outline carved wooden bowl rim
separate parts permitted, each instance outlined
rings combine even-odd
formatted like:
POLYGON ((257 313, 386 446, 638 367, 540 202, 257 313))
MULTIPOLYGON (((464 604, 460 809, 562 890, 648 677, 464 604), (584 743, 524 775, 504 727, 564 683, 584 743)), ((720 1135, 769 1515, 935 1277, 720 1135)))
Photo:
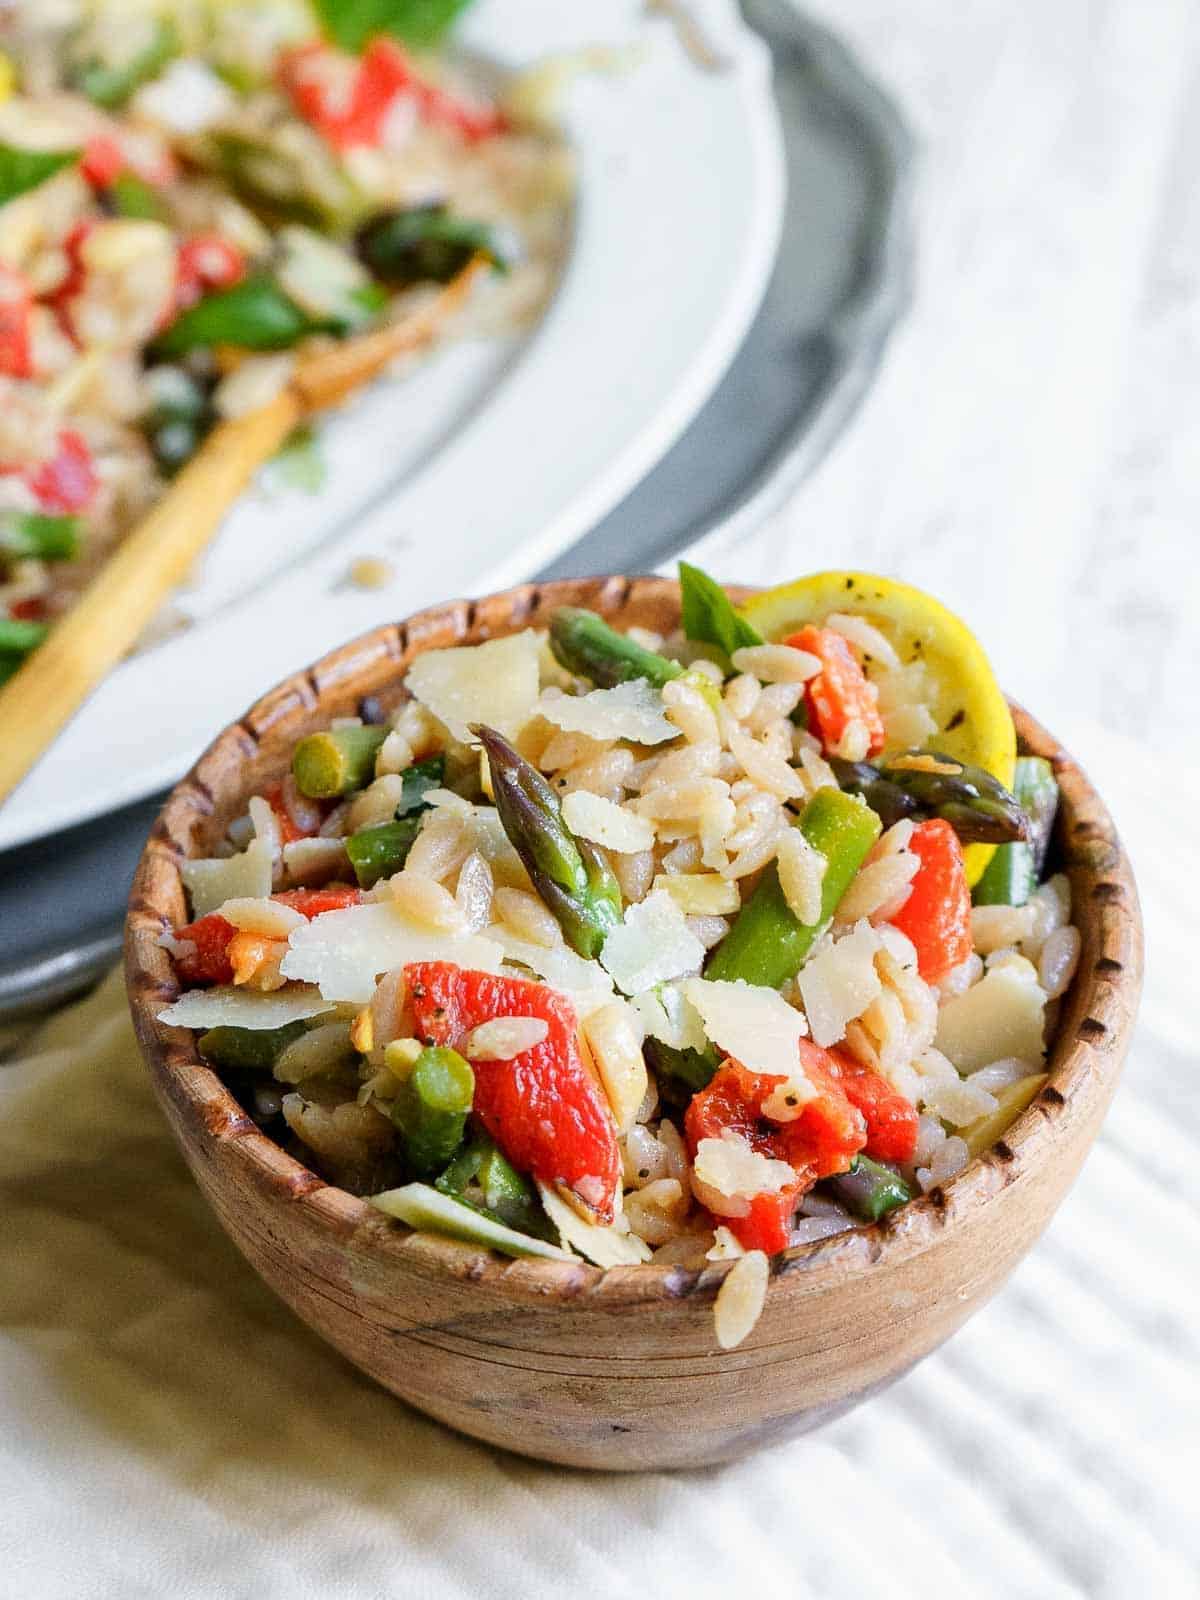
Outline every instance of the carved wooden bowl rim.
MULTIPOLYGON (((508 1260, 474 1246, 390 1222, 363 1200, 327 1183, 261 1131, 197 1051, 192 1032, 159 1023, 156 1015, 181 992, 170 957, 157 939, 186 916, 179 861, 212 848, 214 836, 267 776, 283 774, 293 742, 304 732, 352 709, 360 694, 396 688, 409 662, 421 650, 474 641, 539 624, 559 604, 587 605, 614 620, 670 627, 679 619, 679 585, 667 579, 608 577, 519 586, 479 601, 458 601, 421 610, 402 623, 381 625, 279 684, 219 736, 167 799, 137 867, 130 898, 126 945, 127 984, 136 1030, 160 1096, 173 1112, 180 1139, 202 1155, 217 1146, 240 1167, 242 1180, 286 1206, 300 1207, 329 1242, 380 1251, 412 1271, 488 1283, 516 1300, 592 1296, 633 1304, 711 1294, 731 1266, 727 1261, 697 1269, 651 1264, 606 1269, 539 1259, 508 1260)), ((1131 867, 1107 809, 1078 764, 1032 716, 1013 705, 1021 749, 1052 761, 1062 795, 1056 845, 1059 866, 1072 878, 1075 922, 1084 938, 1079 970, 1063 1004, 1044 1088, 999 1142, 952 1180, 867 1227, 785 1251, 772 1259, 768 1304, 789 1279, 819 1289, 927 1251, 1003 1190, 1052 1160, 1074 1125, 1110 1095, 1132 1026, 1141 982, 1143 930, 1131 867)))

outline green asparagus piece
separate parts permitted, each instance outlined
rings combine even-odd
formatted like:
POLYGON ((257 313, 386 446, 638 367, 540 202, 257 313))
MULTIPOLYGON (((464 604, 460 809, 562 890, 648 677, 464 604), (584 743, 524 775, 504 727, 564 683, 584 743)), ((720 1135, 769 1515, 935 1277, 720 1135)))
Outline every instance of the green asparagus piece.
POLYGON ((1036 887, 1045 861, 1058 804, 1058 787, 1050 763, 1042 758, 1024 757, 1017 759, 1014 780, 1014 792, 1029 821, 1028 839, 999 846, 973 891, 974 903, 981 905, 1001 904, 1022 906, 1036 887))
POLYGON ((346 840, 346 850, 360 888, 369 888, 382 879, 391 877, 402 869, 423 822, 422 814, 418 813, 395 821, 361 829, 346 840))
POLYGON ((204 1033, 197 1044, 201 1057, 220 1069, 270 1072, 286 1046, 308 1029, 305 1021, 297 1021, 275 1029, 258 1030, 232 1026, 219 1026, 204 1033))
POLYGON ((830 788, 820 788, 810 801, 796 824, 806 839, 826 860, 821 893, 821 916, 816 924, 801 924, 789 909, 774 864, 767 868, 751 899, 742 908, 729 931, 710 957, 705 976, 711 980, 744 981, 776 989, 797 974, 816 942, 827 929, 840 900, 881 831, 880 819, 861 799, 830 788))
POLYGON ((376 754, 390 731, 386 727, 353 725, 307 736, 298 743, 293 754, 292 771, 300 791, 310 798, 336 798, 363 787, 373 779, 376 754))
POLYGON ((428 1178, 445 1169, 461 1144, 474 1093, 474 1074, 468 1062, 453 1049, 431 1045, 422 1050, 409 1076, 402 1082, 392 1110, 392 1119, 401 1135, 408 1166, 417 1177, 428 1178))
POLYGON ((31 512, 9 511, 0 514, 0 555, 11 558, 32 558, 44 560, 68 560, 77 555, 79 548, 79 518, 67 515, 49 515, 31 512))
POLYGON ((500 1223, 526 1233, 548 1236, 548 1231, 534 1187, 509 1162, 490 1138, 480 1134, 463 1147, 434 1184, 439 1191, 463 1202, 500 1223))
POLYGON ((718 1062, 715 1050, 711 1048, 704 1052, 691 1048, 681 1049, 673 1047, 649 1035, 644 1042, 644 1055, 658 1079, 669 1078, 677 1080, 694 1093, 706 1087, 717 1070, 718 1062))
POLYGON ((562 819, 559 800, 545 779, 496 730, 476 724, 471 731, 482 743, 488 759, 495 802, 504 830, 525 866, 537 892, 559 922, 568 943, 578 954, 590 959, 597 958, 609 932, 620 920, 622 908, 620 889, 605 856, 589 841, 575 838, 562 819))
POLYGON ((829 1184, 836 1198, 863 1220, 874 1221, 911 1198, 910 1188, 894 1169, 860 1154, 854 1160, 848 1172, 832 1179, 829 1184))
POLYGON ((582 608, 562 607, 554 612, 550 622, 549 637, 551 649, 557 661, 566 669, 602 687, 612 687, 621 682, 645 679, 658 688, 685 673, 682 665, 646 649, 612 628, 597 614, 582 608))
POLYGON ((48 624, 20 619, 8 619, 0 617, 0 654, 22 657, 35 649, 43 642, 49 631, 48 624))
POLYGON ((905 817, 924 818, 939 817, 949 821, 962 842, 1000 844, 1022 839, 1028 826, 1026 815, 1015 797, 987 772, 936 750, 911 750, 890 758, 878 766, 832 758, 830 763, 843 791, 861 795, 887 826, 905 817))
POLYGON ((678 564, 681 593, 683 629, 690 641, 714 645, 726 661, 738 647, 761 645, 765 641, 755 628, 739 615, 721 585, 700 569, 680 560, 678 564))
POLYGON ((497 272, 506 273, 509 268, 508 257, 495 229, 486 224, 453 215, 440 202, 382 214, 369 219, 356 234, 356 247, 364 264, 383 281, 397 288, 430 281, 448 283, 476 255, 486 258, 497 272))

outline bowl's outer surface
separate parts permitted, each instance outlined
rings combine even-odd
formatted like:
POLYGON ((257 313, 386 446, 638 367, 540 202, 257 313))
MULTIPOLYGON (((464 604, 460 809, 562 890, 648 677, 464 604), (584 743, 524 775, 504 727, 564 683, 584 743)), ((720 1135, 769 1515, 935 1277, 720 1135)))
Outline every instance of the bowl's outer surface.
POLYGON ((503 1260, 466 1244, 401 1229, 349 1194, 328 1185, 265 1136, 196 1053, 193 1035, 155 1020, 180 989, 159 935, 187 918, 179 860, 209 852, 255 787, 285 771, 294 740, 373 693, 394 704, 406 664, 420 651, 539 625, 556 604, 586 604, 622 623, 667 628, 678 621, 678 588, 669 580, 610 578, 521 587, 481 601, 450 604, 373 631, 273 690, 219 737, 170 797, 147 845, 132 887, 126 969, 135 1024, 161 1102, 197 1180, 223 1225, 258 1271, 294 1310, 357 1365, 405 1400, 468 1434, 522 1453, 572 1465, 616 1469, 705 1465, 813 1427, 897 1377, 946 1338, 995 1291, 1046 1225, 1078 1171, 1112 1096, 1131 1031, 1141 980, 1141 927, 1134 879, 1110 818, 1079 767, 1031 717, 1014 710, 1023 747, 1052 760, 1063 792, 1057 852, 1071 879, 1083 947, 1078 976, 1063 1006, 1046 1088, 1000 1143, 955 1180, 876 1225, 777 1257, 762 1318, 743 1346, 724 1354, 714 1344, 712 1302, 727 1265, 697 1271, 653 1266, 601 1271, 584 1264, 503 1260))

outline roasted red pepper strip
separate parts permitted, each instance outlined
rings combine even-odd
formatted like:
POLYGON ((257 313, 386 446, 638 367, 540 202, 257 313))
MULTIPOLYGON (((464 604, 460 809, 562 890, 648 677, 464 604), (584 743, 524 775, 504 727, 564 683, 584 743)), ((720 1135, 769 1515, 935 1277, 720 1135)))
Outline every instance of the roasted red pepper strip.
POLYGON ((867 756, 878 753, 885 744, 885 732, 875 693, 844 636, 832 629, 809 624, 785 640, 786 644, 803 650, 821 660, 822 670, 805 684, 805 695, 810 729, 818 735, 826 752, 837 747, 851 720, 858 720, 866 727, 869 739, 867 756))
POLYGON ((216 234, 201 234, 183 242, 178 249, 174 306, 168 309, 168 319, 195 304, 208 292, 231 287, 245 277, 246 263, 244 253, 227 240, 216 234))
POLYGON ((420 79, 403 49, 393 40, 379 36, 369 44, 347 83, 345 76, 346 62, 320 42, 311 42, 283 52, 278 79, 300 113, 338 150, 380 144, 386 119, 400 95, 410 97, 422 122, 454 128, 472 143, 500 132, 506 126, 503 116, 492 104, 472 104, 420 79))
POLYGON ((45 511, 56 514, 72 514, 85 510, 94 496, 99 484, 91 452, 82 436, 72 428, 59 431, 56 454, 26 475, 26 481, 45 511))
POLYGON ((918 1114, 915 1106, 880 1075, 840 1050, 829 1051, 838 1066, 840 1087, 846 1098, 864 1117, 867 1130, 865 1154, 877 1160, 898 1163, 910 1162, 914 1156, 918 1135, 918 1114))
POLYGON ((302 839, 314 837, 319 830, 319 823, 311 827, 306 827, 297 822, 288 808, 284 798, 282 783, 278 783, 263 791, 262 797, 270 806, 275 816, 279 828, 281 843, 286 844, 302 839))
MULTIPOLYGON (((176 930, 174 938, 196 945, 195 954, 176 958, 176 968, 181 979, 190 983, 231 983, 235 977, 228 953, 229 944, 239 930, 217 912, 209 914, 176 930)), ((344 909, 362 902, 362 891, 353 885, 331 884, 319 889, 298 889, 276 893, 271 898, 294 909, 309 920, 330 911, 344 909)))
POLYGON ((472 1060, 476 1084, 473 1110, 510 1163, 548 1185, 566 1188, 601 1222, 612 1222, 620 1165, 615 1126, 602 1097, 582 1063, 577 1044, 578 1021, 570 1001, 540 983, 463 969, 449 962, 425 962, 404 968, 406 993, 414 1013, 416 1037, 427 1043, 460 1047, 469 1030, 500 1017, 539 1017, 549 1027, 545 1040, 508 1061, 472 1060))
POLYGON ((33 299, 28 283, 22 275, 0 264, 0 376, 22 379, 34 376, 31 342, 31 322, 33 299))
POLYGON ((276 893, 271 898, 298 911, 301 915, 310 920, 331 911, 345 909, 362 903, 363 891, 356 886, 332 883, 321 888, 311 889, 300 888, 276 893))
POLYGON ((746 1248, 781 1250, 787 1244, 787 1225, 801 1196, 819 1178, 846 1171, 867 1138, 864 1119, 843 1094, 837 1066, 823 1049, 801 1040, 801 1067, 816 1091, 795 1120, 780 1124, 767 1119, 762 1110, 772 1091, 787 1081, 779 1075, 753 1073, 735 1061, 728 1059, 705 1088, 694 1096, 685 1115, 685 1131, 693 1157, 701 1139, 718 1137, 727 1128, 745 1137, 756 1152, 788 1163, 796 1173, 796 1182, 777 1192, 765 1192, 752 1198, 748 1217, 720 1218, 746 1248))
POLYGON ((972 954, 970 890, 967 885, 962 847, 950 823, 939 817, 917 824, 908 847, 922 862, 912 882, 909 898, 890 921, 912 941, 917 953, 919 974, 928 983, 937 983, 972 954))
POLYGON ((227 984, 233 981, 233 969, 227 953, 228 947, 238 930, 224 918, 213 912, 176 930, 175 939, 192 944, 195 948, 193 953, 177 956, 175 962, 177 973, 182 981, 193 984, 200 983, 227 984))
POLYGON ((80 163, 81 174, 94 189, 102 190, 110 186, 126 166, 125 155, 118 141, 109 135, 98 134, 87 140, 80 163))

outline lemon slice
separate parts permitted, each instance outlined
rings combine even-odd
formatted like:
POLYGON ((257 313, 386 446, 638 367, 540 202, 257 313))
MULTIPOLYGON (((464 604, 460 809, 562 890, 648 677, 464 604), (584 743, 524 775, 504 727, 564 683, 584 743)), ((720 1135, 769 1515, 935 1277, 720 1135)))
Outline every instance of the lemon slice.
MULTIPOLYGON (((866 655, 864 669, 881 690, 880 705, 890 737, 884 753, 919 743, 985 769, 1007 787, 1012 788, 1017 739, 1009 708, 981 645, 962 621, 929 594, 894 580, 862 572, 834 571, 816 574, 760 593, 741 607, 742 614, 767 640, 779 640, 808 623, 821 623, 832 613, 853 614, 872 624, 892 646, 900 660, 899 669, 866 655), (925 705, 936 726, 914 740, 904 706, 916 702, 925 705)), ((975 844, 965 848, 968 883, 978 882, 996 846, 975 844)))

